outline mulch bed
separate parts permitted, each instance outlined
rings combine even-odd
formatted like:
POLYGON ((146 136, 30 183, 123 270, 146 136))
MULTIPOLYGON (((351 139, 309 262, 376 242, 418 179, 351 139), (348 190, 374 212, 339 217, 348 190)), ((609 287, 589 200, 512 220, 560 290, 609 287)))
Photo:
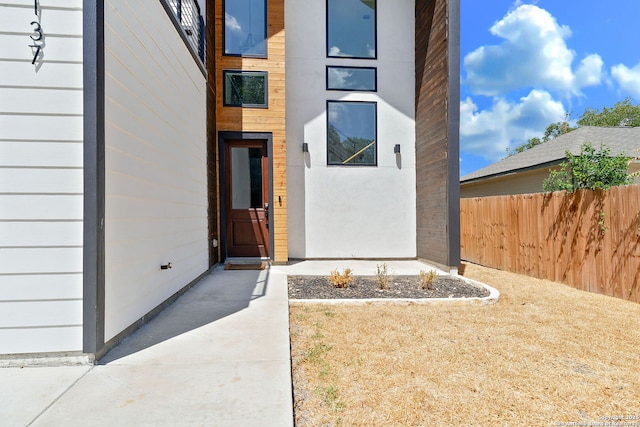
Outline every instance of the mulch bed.
POLYGON ((450 276, 439 276, 434 282, 429 290, 421 289, 417 276, 394 276, 390 277, 388 289, 380 289, 377 276, 355 276, 353 281, 348 288, 336 288, 329 281, 327 276, 288 276, 288 293, 290 299, 362 299, 385 298, 406 298, 410 299, 433 298, 461 298, 484 297, 489 296, 489 292, 485 289, 468 283, 458 278, 450 276))

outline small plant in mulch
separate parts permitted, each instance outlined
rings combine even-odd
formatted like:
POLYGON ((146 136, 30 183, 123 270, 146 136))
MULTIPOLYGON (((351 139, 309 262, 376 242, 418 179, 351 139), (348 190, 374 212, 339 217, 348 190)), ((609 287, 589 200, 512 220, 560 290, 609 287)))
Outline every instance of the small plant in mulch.
POLYGON ((343 270, 343 273, 341 273, 336 269, 331 271, 330 275, 328 279, 331 284, 336 288, 348 288, 353 281, 352 270, 348 267, 343 270))
POLYGON ((438 276, 437 272, 434 270, 430 270, 428 273, 424 270, 419 270, 419 280, 421 289, 426 290, 431 290, 434 283, 438 276))
POLYGON ((377 265, 377 272, 376 274, 377 278, 377 282, 379 289, 384 290, 389 289, 390 281, 390 275, 388 267, 386 263, 381 264, 383 265, 377 265))

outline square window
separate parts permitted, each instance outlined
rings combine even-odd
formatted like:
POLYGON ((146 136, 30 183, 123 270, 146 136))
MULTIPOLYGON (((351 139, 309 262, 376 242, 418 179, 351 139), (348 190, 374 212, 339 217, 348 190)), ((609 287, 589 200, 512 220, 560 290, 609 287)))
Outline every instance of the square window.
POLYGON ((346 101, 327 101, 327 165, 358 165, 373 166, 377 165, 377 146, 376 142, 377 126, 377 106, 375 102, 346 101))
POLYGON ((224 70, 223 75, 224 86, 223 101, 224 106, 246 107, 259 108, 267 108, 267 72, 255 71, 232 71, 224 70))
POLYGON ((327 56, 366 59, 373 59, 377 58, 376 45, 376 0, 327 0, 327 56))
POLYGON ((224 0, 223 7, 224 22, 225 26, 223 35, 224 55, 232 55, 254 57, 267 57, 267 51, 266 45, 267 35, 267 11, 266 0, 224 0))
POLYGON ((327 66, 327 90, 369 91, 374 92, 377 90, 377 72, 376 68, 370 67, 356 67, 334 66, 327 66))

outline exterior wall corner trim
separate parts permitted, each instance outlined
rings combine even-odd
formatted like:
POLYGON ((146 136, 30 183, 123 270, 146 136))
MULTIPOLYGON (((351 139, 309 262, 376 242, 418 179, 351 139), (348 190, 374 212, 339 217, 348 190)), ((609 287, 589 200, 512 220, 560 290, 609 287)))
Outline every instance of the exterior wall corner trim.
POLYGON ((83 352, 97 354, 104 346, 105 316, 105 236, 104 229, 105 207, 105 71, 104 48, 104 0, 98 0, 84 3, 83 14, 83 67, 84 159, 83 246, 83 352))

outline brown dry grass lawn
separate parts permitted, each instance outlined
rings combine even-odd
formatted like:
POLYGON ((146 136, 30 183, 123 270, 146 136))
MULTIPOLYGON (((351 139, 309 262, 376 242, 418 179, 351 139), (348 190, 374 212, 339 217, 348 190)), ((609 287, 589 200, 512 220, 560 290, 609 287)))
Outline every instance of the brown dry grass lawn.
POLYGON ((296 426, 526 426, 587 425, 591 422, 606 422, 608 417, 627 417, 626 425, 640 425, 640 305, 609 297, 582 292, 557 283, 467 264, 463 275, 491 285, 501 292, 500 303, 488 306, 301 306, 291 307, 290 316, 296 426))

